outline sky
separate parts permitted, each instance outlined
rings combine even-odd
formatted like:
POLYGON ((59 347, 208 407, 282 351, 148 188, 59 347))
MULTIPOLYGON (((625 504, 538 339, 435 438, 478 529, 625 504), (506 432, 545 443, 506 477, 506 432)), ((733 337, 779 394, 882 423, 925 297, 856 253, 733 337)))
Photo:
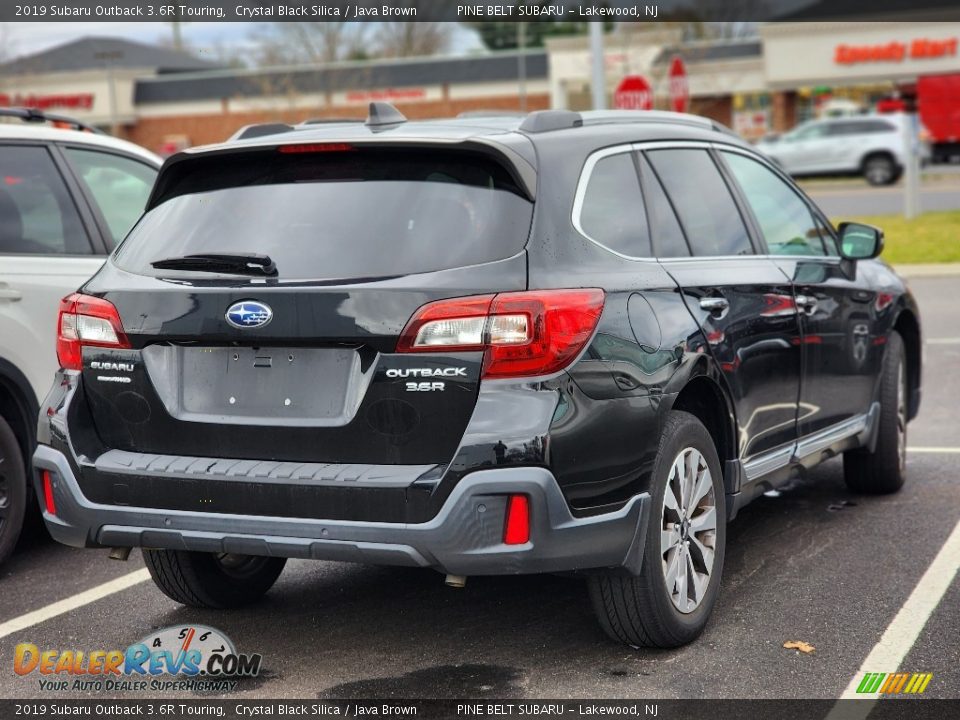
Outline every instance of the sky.
MULTIPOLYGON (((90 35, 115 37, 147 43, 159 43, 170 44, 172 37, 171 25, 164 23, 126 22, 86 23, 78 22, 4 23, 0 35, 4 44, 3 53, 5 59, 31 54, 90 35)), ((245 22, 190 22, 180 24, 184 41, 189 47, 201 50, 205 47, 223 46, 241 49, 250 43, 250 36, 258 27, 269 23, 245 22)), ((475 33, 459 26, 452 40, 451 53, 460 54, 480 49, 481 45, 475 33)))

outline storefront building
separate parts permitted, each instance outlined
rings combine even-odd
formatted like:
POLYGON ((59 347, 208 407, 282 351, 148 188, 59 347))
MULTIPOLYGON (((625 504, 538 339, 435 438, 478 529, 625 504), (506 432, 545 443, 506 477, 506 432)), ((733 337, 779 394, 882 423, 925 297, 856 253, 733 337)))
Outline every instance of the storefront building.
MULTIPOLYGON (((410 118, 440 117, 480 111, 526 111, 551 108, 587 109, 590 105, 590 53, 586 37, 548 39, 545 49, 526 52, 340 63, 330 65, 249 70, 224 69, 184 53, 120 40, 87 38, 0 66, 0 104, 27 105, 68 114, 163 153, 194 144, 222 141, 243 125, 260 122, 299 122, 309 118, 363 117, 369 100, 389 100, 410 118)), ((913 98, 923 78, 960 75, 960 22, 806 22, 762 24, 758 37, 710 42, 682 42, 680 30, 670 25, 623 24, 604 43, 608 103, 618 83, 627 75, 643 75, 652 87, 656 107, 669 108, 669 65, 679 55, 686 66, 691 111, 717 119, 749 139, 787 129, 804 120, 823 114, 870 111, 893 98, 913 98)), ((945 113, 955 113, 960 126, 960 92, 946 98, 945 113)))

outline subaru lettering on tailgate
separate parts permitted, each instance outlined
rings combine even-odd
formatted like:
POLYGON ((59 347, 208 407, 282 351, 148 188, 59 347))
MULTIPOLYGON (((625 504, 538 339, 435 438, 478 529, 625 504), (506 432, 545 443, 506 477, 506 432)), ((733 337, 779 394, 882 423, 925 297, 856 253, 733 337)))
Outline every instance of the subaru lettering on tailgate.
POLYGON ((273 319, 273 310, 265 304, 257 301, 248 300, 235 303, 228 308, 225 315, 226 320, 231 326, 242 329, 262 327, 268 324, 273 319))

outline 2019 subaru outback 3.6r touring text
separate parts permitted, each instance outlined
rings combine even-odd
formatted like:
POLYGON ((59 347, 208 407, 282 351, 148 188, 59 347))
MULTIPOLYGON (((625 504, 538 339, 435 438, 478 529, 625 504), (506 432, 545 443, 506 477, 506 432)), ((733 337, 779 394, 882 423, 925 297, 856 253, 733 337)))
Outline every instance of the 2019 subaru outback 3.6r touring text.
POLYGON ((408 122, 392 108, 374 104, 367 123, 250 128, 226 144, 179 153, 165 163, 143 217, 100 272, 61 307, 58 346, 61 369, 41 410, 35 481, 47 525, 56 539, 77 547, 141 547, 153 579, 167 595, 190 606, 225 607, 253 601, 269 589, 289 557, 433 567, 458 584, 465 576, 578 571, 586 577, 600 622, 611 636, 632 645, 677 646, 699 635, 718 597, 727 522, 744 504, 805 468, 842 453, 849 487, 865 493, 895 492, 904 480, 906 423, 917 411, 920 394, 920 335, 917 306, 899 278, 876 258, 883 236, 871 226, 845 224, 837 231, 787 177, 735 137, 704 119, 674 114, 540 112, 524 117, 408 122))

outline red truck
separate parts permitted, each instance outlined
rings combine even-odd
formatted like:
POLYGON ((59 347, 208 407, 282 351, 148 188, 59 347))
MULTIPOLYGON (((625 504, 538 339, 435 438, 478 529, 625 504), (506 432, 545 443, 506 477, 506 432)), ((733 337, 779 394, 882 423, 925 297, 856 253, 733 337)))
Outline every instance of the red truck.
POLYGON ((918 111, 922 123, 930 133, 930 141, 933 147, 933 162, 960 162, 960 74, 919 77, 917 81, 917 95, 918 111))

